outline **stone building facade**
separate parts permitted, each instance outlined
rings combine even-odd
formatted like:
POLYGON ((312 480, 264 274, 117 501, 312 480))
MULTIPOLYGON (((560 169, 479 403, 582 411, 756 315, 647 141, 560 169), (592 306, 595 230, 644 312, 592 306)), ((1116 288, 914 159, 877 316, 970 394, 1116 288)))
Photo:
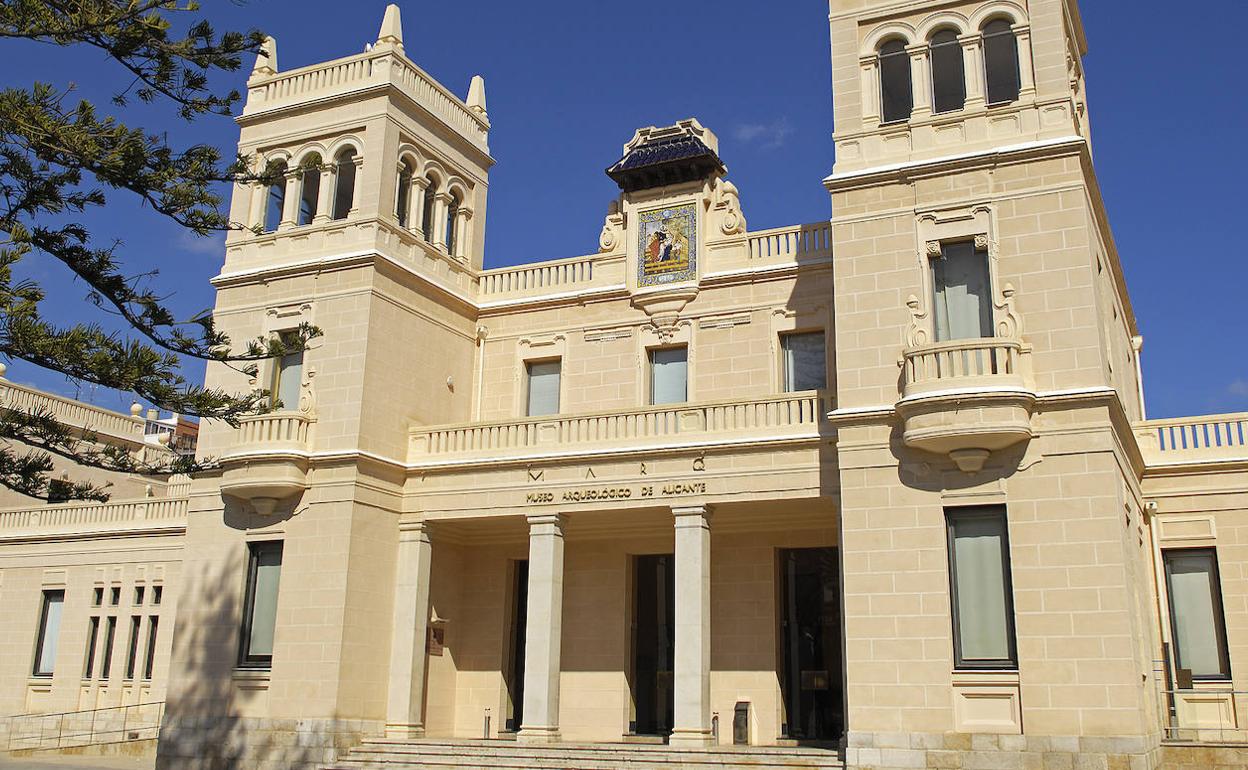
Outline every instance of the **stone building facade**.
MULTIPOLYGON (((303 354, 271 362, 256 380, 210 366, 210 387, 270 389, 280 408, 237 427, 204 425, 198 450, 222 466, 192 482, 175 538, 137 526, 129 543, 170 543, 165 581, 176 579, 176 619, 166 660, 159 760, 161 767, 262 767, 329 762, 365 738, 513 739, 519 744, 667 743, 672 749, 805 744, 838 747, 847 767, 1157 768, 1174 741, 1238 740, 1248 707, 1237 695, 1247 664, 1248 415, 1146 420, 1139 363, 1141 339, 1095 176, 1081 61, 1087 46, 1075 0, 832 0, 830 10, 836 163, 826 180, 832 215, 822 222, 752 232, 712 131, 695 119, 637 130, 608 172, 621 189, 601 225, 598 253, 514 267, 483 269, 490 125, 480 78, 461 101, 405 55, 398 7, 388 7, 377 41, 363 54, 283 72, 271 39, 248 81, 238 149, 259 168, 284 169, 281 183, 235 187, 231 216, 256 229, 231 234, 217 286, 216 323, 234 338, 288 333, 309 322, 324 332, 303 354)), ((13 663, 0 688, 10 711, 82 708, 79 604, 90 601, 91 575, 69 578, 36 552, 53 538, 74 552, 87 536, 73 529, 0 532, 0 597, 22 610, 4 632, 13 663), (28 676, 46 635, 38 598, 56 574, 66 586, 64 639, 52 675, 28 676)))

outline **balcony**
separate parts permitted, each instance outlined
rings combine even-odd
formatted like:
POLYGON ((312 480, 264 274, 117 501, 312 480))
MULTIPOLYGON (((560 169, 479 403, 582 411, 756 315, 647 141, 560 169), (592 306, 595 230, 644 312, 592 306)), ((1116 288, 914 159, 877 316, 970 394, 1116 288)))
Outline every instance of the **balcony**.
POLYGON ((908 447, 949 456, 961 470, 970 473, 979 471, 991 453, 1030 439, 1032 435, 1030 420, 1036 399, 1030 375, 1030 347, 1017 340, 998 338, 956 340, 907 348, 902 356, 901 398, 896 407, 904 422, 903 441, 908 447))
POLYGON ((416 464, 451 463, 484 459, 511 459, 557 454, 579 454, 609 449, 614 452, 665 444, 674 446, 817 437, 827 406, 822 392, 808 391, 747 400, 677 404, 589 414, 527 418, 447 426, 414 428, 410 433, 409 462, 416 464))
POLYGON ((270 515, 278 503, 300 494, 306 487, 306 479, 311 418, 300 412, 276 412, 245 418, 240 421, 235 445, 221 457, 223 472, 220 486, 222 493, 249 503, 262 515, 270 515))
POLYGON ((1136 424, 1136 435, 1146 464, 1151 467, 1199 465, 1209 463, 1248 462, 1248 413, 1229 414, 1172 419, 1148 420, 1136 424))

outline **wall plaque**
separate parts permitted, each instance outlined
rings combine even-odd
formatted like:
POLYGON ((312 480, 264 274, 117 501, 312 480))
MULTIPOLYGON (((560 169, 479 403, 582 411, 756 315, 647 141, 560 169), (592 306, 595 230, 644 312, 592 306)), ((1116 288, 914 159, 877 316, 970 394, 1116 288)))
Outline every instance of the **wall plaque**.
POLYGON ((696 278, 697 242, 697 207, 693 203, 644 211, 639 214, 638 257, 638 286, 651 286, 690 280, 696 278))

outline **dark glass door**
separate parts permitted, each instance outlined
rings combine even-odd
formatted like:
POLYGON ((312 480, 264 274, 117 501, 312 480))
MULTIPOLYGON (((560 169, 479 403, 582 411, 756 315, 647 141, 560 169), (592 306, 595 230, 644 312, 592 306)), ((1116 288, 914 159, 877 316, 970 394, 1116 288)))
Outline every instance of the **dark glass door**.
POLYGON ((674 636, 674 564, 671 555, 646 555, 634 557, 633 666, 632 689, 635 717, 630 731, 639 735, 668 735, 672 730, 674 706, 673 671, 674 636))
POLYGON ((787 736, 806 741, 838 741, 844 731, 842 666, 840 625, 841 614, 838 554, 836 548, 783 549, 780 553, 781 590, 780 629, 783 648, 783 670, 782 685, 786 716, 784 730, 787 736))
POLYGON ((519 730, 523 723, 523 699, 526 631, 527 623, 527 600, 529 564, 527 560, 514 562, 513 579, 513 590, 511 600, 512 613, 509 649, 508 672, 505 678, 510 704, 510 712, 506 717, 505 730, 514 732, 519 730))

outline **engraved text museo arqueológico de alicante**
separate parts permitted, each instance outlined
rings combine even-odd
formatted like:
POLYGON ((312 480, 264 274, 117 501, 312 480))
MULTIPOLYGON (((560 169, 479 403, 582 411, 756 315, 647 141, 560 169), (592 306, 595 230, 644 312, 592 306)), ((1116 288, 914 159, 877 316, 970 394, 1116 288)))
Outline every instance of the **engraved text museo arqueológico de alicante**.
POLYGON ((694 483, 672 483, 661 485, 644 485, 639 487, 627 486, 594 488, 582 490, 570 490, 559 493, 547 491, 537 491, 526 493, 526 504, 545 504, 559 502, 580 502, 621 500, 679 496, 706 493, 708 487, 704 481, 694 483))

